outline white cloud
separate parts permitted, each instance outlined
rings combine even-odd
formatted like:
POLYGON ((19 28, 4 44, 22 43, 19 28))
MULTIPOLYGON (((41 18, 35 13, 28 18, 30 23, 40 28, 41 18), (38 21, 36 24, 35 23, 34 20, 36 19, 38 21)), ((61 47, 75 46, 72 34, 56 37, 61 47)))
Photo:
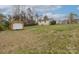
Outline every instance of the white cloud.
POLYGON ((50 13, 43 14, 44 17, 45 15, 49 17, 50 18, 54 18, 56 20, 62 20, 66 19, 66 15, 64 14, 55 14, 48 12, 50 13))
MULTIPOLYGON (((50 17, 51 15, 50 16, 51 13, 49 12, 62 8, 62 6, 56 5, 23 5, 26 6, 26 10, 28 8, 32 8, 34 12, 37 12, 43 14, 49 13, 50 17)), ((1 12, 3 12, 5 14, 10 14, 12 10, 11 7, 12 9, 12 5, 0 5, 1 12)))
POLYGON ((62 14, 54 14, 53 17, 57 20, 64 20, 66 15, 62 14))
POLYGON ((10 10, 11 12, 11 7, 13 6, 9 5, 0 5, 0 13, 6 14, 10 14, 11 13, 10 10))
POLYGON ((53 18, 57 20, 59 19, 61 19, 59 20, 64 19, 65 15, 63 14, 55 14, 51 13, 58 9, 62 8, 62 6, 58 5, 27 5, 25 6, 27 10, 27 8, 32 8, 33 11, 40 13, 44 16, 46 15, 51 18, 53 17, 53 18))
POLYGON ((44 16, 48 16, 50 18, 54 17, 53 16, 53 14, 49 12, 50 13, 46 13, 42 15, 44 16))
POLYGON ((36 6, 32 8, 38 12, 44 12, 42 13, 47 12, 52 10, 53 12, 54 10, 62 8, 62 6, 50 5, 40 5, 42 6, 38 5, 40 6, 36 6))
POLYGON ((0 10, 6 11, 4 10, 9 9, 11 8, 11 5, 0 5, 0 10))

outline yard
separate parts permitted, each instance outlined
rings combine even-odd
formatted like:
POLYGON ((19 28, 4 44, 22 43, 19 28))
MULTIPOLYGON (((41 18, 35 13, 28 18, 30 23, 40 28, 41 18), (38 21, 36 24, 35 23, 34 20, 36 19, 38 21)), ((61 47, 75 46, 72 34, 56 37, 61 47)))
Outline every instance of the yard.
POLYGON ((0 53, 16 53, 14 54, 20 53, 25 54, 23 53, 28 53, 33 54, 31 53, 35 54, 33 53, 37 54, 36 53, 40 54, 40 53, 44 54, 44 53, 48 54, 52 53, 56 54, 61 53, 66 53, 64 54, 71 53, 79 53, 79 24, 69 24, 67 25, 56 25, 40 26, 29 26, 24 28, 24 30, 20 30, 12 31, 11 30, 3 31, 0 32, 0 53))

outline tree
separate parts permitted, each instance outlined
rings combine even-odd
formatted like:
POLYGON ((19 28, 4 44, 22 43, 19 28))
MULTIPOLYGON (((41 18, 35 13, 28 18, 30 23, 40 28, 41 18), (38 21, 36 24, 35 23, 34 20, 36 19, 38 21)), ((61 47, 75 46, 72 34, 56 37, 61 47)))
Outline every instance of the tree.
POLYGON ((6 17, 7 16, 5 16, 2 14, 0 14, 0 20, 1 20, 6 17))
POLYGON ((69 14, 68 23, 70 24, 77 23, 77 20, 76 22, 75 17, 77 17, 77 14, 71 13, 69 14))
POLYGON ((29 20, 33 20, 33 13, 31 9, 32 8, 28 8, 27 11, 27 15, 29 20))
POLYGON ((35 20, 37 24, 38 22, 38 18, 39 16, 36 12, 35 16, 35 20))
POLYGON ((27 25, 35 25, 36 23, 34 19, 34 17, 35 17, 33 12, 31 8, 28 8, 27 10, 27 14, 26 19, 28 19, 23 22, 27 25))
POLYGON ((45 21, 49 20, 48 16, 44 16, 44 21, 47 22, 45 21))
POLYGON ((13 12, 13 16, 21 14, 20 13, 20 7, 22 6, 18 5, 14 5, 12 11, 13 12))
POLYGON ((52 20, 50 23, 51 25, 55 25, 56 24, 56 20, 52 20))
POLYGON ((13 14, 13 18, 16 20, 20 20, 23 21, 23 20, 25 16, 25 11, 24 7, 26 6, 20 5, 16 5, 14 6, 13 7, 13 12, 12 10, 13 14))
POLYGON ((5 21, 6 17, 5 15, 1 13, 0 16, 0 31, 2 31, 8 29, 8 26, 9 24, 7 20, 6 19, 5 21))

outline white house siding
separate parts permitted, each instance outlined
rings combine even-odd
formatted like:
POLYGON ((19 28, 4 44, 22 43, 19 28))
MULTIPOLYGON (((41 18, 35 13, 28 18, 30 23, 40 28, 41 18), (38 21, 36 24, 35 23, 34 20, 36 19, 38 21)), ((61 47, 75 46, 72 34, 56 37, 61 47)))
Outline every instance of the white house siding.
POLYGON ((39 24, 37 25, 50 25, 50 22, 48 21, 42 21, 37 23, 39 24))

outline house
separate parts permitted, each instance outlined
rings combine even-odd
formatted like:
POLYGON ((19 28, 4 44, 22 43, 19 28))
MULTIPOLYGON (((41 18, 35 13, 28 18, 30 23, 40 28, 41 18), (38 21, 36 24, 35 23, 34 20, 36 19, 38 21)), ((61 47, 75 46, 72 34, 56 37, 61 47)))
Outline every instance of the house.
POLYGON ((49 16, 43 16, 45 17, 40 17, 38 21, 37 20, 38 25, 50 25, 50 21, 48 17, 49 16))
POLYGON ((39 20, 38 23, 38 25, 50 25, 50 21, 48 20, 39 20))

